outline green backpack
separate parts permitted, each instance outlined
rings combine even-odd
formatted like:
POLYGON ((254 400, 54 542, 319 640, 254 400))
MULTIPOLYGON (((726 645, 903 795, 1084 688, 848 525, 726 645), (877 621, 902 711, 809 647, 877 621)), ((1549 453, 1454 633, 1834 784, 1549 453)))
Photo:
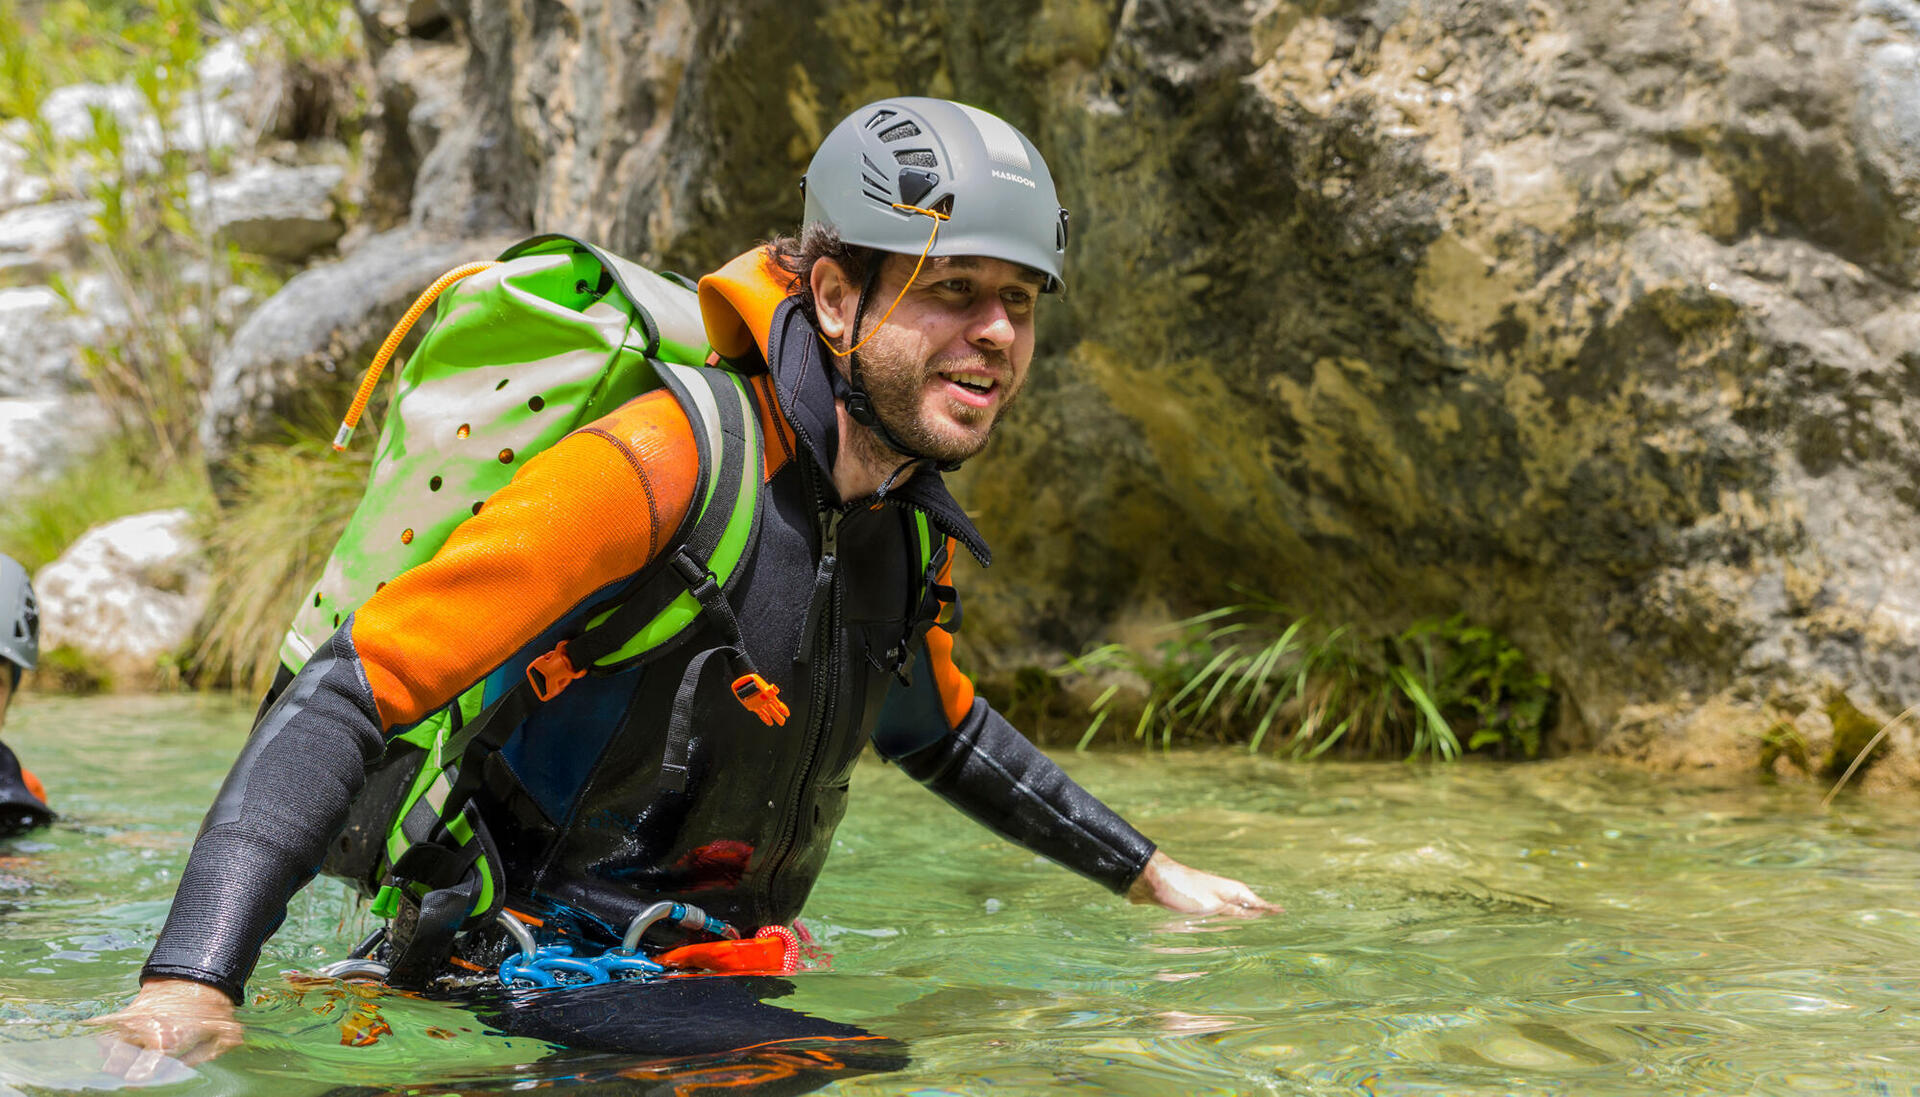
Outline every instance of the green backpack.
MULTIPOLYGON (((401 369, 365 495, 287 632, 280 654, 284 667, 295 674, 352 612, 386 582, 427 559, 530 457, 637 396, 662 386, 673 392, 694 426, 702 485, 684 542, 603 604, 591 608, 580 631, 534 662, 526 679, 494 698, 476 684, 445 708, 392 736, 321 871, 346 879, 374 899, 374 913, 395 920, 396 940, 409 944, 390 977, 397 985, 424 982, 458 931, 474 928, 498 912, 506 890, 490 840, 469 803, 491 759, 528 714, 582 674, 630 667, 662 652, 702 617, 721 626, 723 646, 695 658, 689 678, 716 652, 729 657, 740 702, 769 723, 785 722, 777 690, 752 670, 724 594, 755 534, 763 456, 759 425, 744 376, 712 365, 694 288, 567 237, 548 235, 517 243, 496 261, 457 268, 424 292, 378 353, 334 446, 344 448, 382 368, 416 320, 437 300, 436 319, 401 369)), ((677 712, 663 759, 663 785, 684 784, 685 715, 677 712)))

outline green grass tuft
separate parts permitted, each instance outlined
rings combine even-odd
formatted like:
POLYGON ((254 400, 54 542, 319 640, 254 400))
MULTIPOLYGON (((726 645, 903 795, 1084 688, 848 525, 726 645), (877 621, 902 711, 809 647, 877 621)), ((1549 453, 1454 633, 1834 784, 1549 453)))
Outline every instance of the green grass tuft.
POLYGON ((197 678, 254 693, 264 692, 277 666, 279 644, 300 600, 318 578, 341 531, 364 492, 373 454, 367 446, 335 454, 326 440, 306 435, 278 445, 259 444, 239 454, 232 467, 237 476, 234 496, 205 531, 216 582, 194 661, 197 678))
POLYGON ((1084 750, 1107 728, 1129 728, 1132 739, 1166 748, 1174 742, 1233 742, 1309 760, 1333 750, 1349 756, 1455 759, 1469 752, 1531 757, 1539 753, 1554 697, 1551 679, 1531 669, 1520 650, 1499 634, 1456 618, 1422 621, 1397 634, 1364 639, 1348 626, 1329 627, 1264 598, 1177 621, 1150 651, 1112 643, 1092 649, 1053 672, 1060 677, 1107 683, 1087 708, 1088 724, 1077 745, 1084 750))

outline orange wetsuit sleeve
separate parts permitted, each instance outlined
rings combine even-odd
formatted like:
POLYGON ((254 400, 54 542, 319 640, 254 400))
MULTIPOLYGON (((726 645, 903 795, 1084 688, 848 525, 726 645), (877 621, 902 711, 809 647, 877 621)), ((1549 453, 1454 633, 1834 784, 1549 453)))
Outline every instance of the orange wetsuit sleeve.
POLYGON ((698 475, 698 452, 687 416, 668 392, 660 391, 641 397, 536 455, 428 560, 389 582, 353 615, 352 639, 378 707, 383 730, 416 722, 486 675, 599 588, 635 572, 654 558, 678 529, 691 504, 698 475))
MULTIPOLYGON (((943 628, 935 627, 927 630, 926 643, 930 671, 940 698, 942 709, 952 727, 959 727, 972 709, 975 693, 971 679, 959 670, 953 660, 953 636, 943 628)), ((938 583, 951 589, 953 561, 960 549, 956 541, 950 538, 947 543, 946 561, 938 576, 938 583)), ((953 604, 943 602, 941 619, 945 620, 955 609, 953 604)))

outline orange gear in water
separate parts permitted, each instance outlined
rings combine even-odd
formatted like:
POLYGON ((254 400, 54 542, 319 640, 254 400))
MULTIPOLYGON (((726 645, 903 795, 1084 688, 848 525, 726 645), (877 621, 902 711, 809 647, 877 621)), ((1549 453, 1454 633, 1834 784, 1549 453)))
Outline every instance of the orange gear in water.
POLYGON ((767 926, 759 930, 752 938, 695 943, 674 949, 655 957, 656 962, 671 968, 719 973, 788 975, 797 972, 799 965, 799 943, 793 931, 786 926, 767 926))
POLYGON ((23 783, 28 791, 43 804, 49 803, 47 794, 43 784, 37 776, 29 770, 22 767, 21 774, 23 783))

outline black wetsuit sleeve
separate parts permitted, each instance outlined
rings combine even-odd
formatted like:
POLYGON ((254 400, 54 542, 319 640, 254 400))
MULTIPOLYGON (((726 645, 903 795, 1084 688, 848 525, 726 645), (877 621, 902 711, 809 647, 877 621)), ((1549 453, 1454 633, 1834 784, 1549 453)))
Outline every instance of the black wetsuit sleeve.
POLYGON ((894 686, 873 737, 876 749, 950 804, 999 835, 1048 858, 1116 892, 1124 893, 1141 873, 1156 846, 1066 774, 987 703, 977 698, 959 727, 949 728, 930 674, 922 673, 909 685, 894 686))
POLYGON ((328 845, 343 830, 351 803, 364 784, 366 769, 381 756, 384 744, 373 694, 352 644, 350 617, 261 716, 200 828, 167 919, 141 978, 183 978, 216 987, 238 1002, 263 945, 284 918, 289 899, 317 873, 328 845))

